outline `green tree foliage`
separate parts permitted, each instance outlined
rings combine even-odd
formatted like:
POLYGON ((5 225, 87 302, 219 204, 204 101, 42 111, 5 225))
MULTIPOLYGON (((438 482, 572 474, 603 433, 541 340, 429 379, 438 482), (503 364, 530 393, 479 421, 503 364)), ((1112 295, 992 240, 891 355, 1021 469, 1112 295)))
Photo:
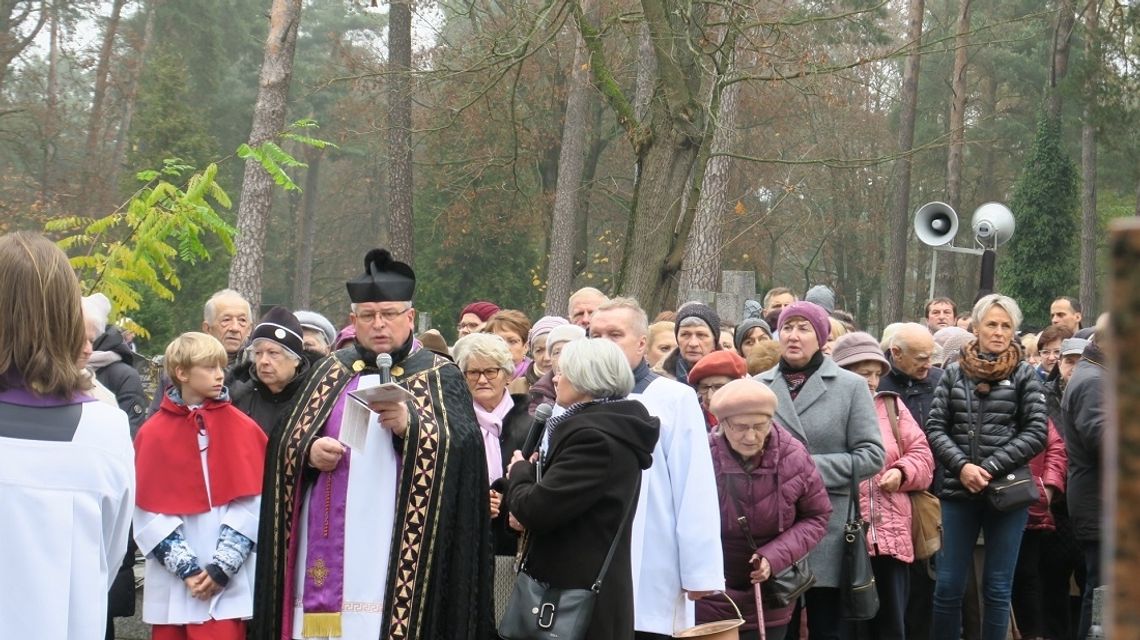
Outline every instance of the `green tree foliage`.
POLYGON ((1060 123, 1042 115, 1028 160, 1015 186, 1011 206, 1017 225, 1017 230, 1008 246, 999 253, 999 291, 1019 301, 1027 326, 1043 326, 1049 323, 1049 306, 1052 300, 1061 295, 1074 295, 1078 277, 1077 264, 1079 193, 1079 179, 1076 166, 1065 150, 1060 123))
MULTIPOLYGON (((218 165, 211 164, 202 171, 191 175, 181 188, 169 180, 179 180, 185 172, 194 168, 175 160, 167 160, 162 169, 140 172, 137 178, 146 183, 125 206, 106 216, 92 221, 81 217, 67 217, 49 222, 45 227, 46 232, 67 234, 56 243, 71 254, 71 263, 80 278, 86 293, 102 292, 111 300, 113 316, 138 310, 144 296, 152 295, 167 301, 173 300, 175 291, 181 287, 181 280, 175 267, 178 262, 194 265, 212 257, 205 242, 209 236, 218 239, 228 252, 233 253, 236 230, 217 213, 215 205, 228 209, 231 205, 229 197, 215 181, 218 165)), ((149 335, 144 325, 138 325, 140 336, 149 335)))

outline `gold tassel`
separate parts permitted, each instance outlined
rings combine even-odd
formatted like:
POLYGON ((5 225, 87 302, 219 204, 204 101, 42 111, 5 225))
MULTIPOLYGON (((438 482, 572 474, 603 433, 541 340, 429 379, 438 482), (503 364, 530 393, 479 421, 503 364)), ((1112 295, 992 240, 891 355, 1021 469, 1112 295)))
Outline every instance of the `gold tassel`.
POLYGON ((340 637, 342 635, 341 618, 341 614, 339 613, 305 613, 303 616, 303 626, 302 633, 303 637, 308 638, 340 637))

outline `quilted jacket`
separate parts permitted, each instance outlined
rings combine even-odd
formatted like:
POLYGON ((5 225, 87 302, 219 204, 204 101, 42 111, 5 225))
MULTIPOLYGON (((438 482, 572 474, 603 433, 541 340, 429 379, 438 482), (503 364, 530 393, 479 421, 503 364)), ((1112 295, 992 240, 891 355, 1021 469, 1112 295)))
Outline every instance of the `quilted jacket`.
POLYGON ((943 499, 981 499, 982 495, 970 493, 961 483, 959 476, 967 462, 981 466, 993 476, 1008 473, 1025 465, 1045 448, 1047 437, 1046 405, 1041 381, 1031 365, 1021 361, 1008 378, 991 384, 989 394, 977 394, 977 382, 969 378, 957 362, 949 366, 937 387, 926 426, 929 443, 936 459, 946 468, 947 474, 939 495, 943 499))
POLYGON ((911 505, 908 492, 925 490, 931 483, 934 461, 924 433, 898 395, 890 392, 881 392, 874 397, 886 458, 883 470, 860 484, 860 501, 861 515, 868 524, 867 537, 868 548, 871 554, 889 556, 908 563, 913 562, 914 554, 911 532, 911 505), (899 469, 904 477, 898 491, 888 493, 879 488, 879 480, 889 469, 899 469), (898 406, 898 421, 902 450, 894 437, 888 414, 888 405, 892 401, 898 406))

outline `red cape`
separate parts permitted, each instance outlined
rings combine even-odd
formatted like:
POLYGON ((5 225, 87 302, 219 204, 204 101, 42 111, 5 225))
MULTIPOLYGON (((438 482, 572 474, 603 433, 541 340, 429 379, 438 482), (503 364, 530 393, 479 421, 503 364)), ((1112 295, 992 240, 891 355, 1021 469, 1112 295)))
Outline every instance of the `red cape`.
POLYGON ((200 514, 240 498, 261 495, 267 437, 256 423, 227 401, 208 400, 200 408, 192 409, 164 397, 157 413, 145 422, 135 438, 136 505, 146 511, 174 515, 200 514), (210 486, 207 494, 198 443, 199 423, 203 424, 208 435, 207 464, 210 486))

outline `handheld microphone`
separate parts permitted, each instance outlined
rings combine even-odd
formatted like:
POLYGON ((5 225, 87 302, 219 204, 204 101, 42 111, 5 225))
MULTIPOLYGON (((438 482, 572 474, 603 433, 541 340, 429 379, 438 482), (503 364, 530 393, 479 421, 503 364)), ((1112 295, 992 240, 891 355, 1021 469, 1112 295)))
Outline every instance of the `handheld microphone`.
POLYGON ((377 355, 376 361, 379 372, 379 380, 380 384, 386 384, 391 382, 391 368, 393 364, 393 360, 390 354, 385 353, 381 353, 377 355))
POLYGON ((549 403, 542 403, 536 409, 533 422, 523 447, 521 451, 525 459, 529 459, 538 446, 547 421, 552 416, 553 408, 549 403))

